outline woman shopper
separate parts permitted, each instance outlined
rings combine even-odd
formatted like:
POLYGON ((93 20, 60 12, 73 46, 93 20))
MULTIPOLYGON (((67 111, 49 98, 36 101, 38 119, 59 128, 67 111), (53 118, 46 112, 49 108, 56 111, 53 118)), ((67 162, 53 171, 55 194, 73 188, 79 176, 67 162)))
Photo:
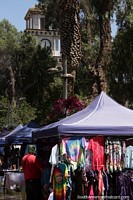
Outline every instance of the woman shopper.
POLYGON ((28 153, 23 157, 21 162, 22 168, 24 172, 25 183, 26 187, 26 200, 41 200, 42 198, 42 192, 41 179, 43 167, 41 160, 36 156, 36 146, 34 145, 28 145, 28 153))

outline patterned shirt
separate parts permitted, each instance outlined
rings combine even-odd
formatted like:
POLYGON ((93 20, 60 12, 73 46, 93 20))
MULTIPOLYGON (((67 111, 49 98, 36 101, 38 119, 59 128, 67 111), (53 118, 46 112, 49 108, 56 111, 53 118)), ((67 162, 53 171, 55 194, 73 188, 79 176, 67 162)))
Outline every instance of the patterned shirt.
POLYGON ((57 163, 59 164, 55 166, 53 171, 52 180, 53 188, 54 200, 66 200, 66 185, 68 177, 68 173, 67 166, 65 163, 57 163))
POLYGON ((66 154, 67 158, 69 158, 69 160, 70 160, 78 164, 78 163, 83 164, 85 163, 85 145, 86 143, 85 138, 81 137, 74 137, 67 139, 63 139, 62 141, 61 152, 62 156, 64 154, 66 154))
POLYGON ((119 139, 112 137, 108 137, 105 142, 106 146, 105 150, 107 158, 106 159, 106 166, 107 170, 112 172, 115 171, 119 171, 117 170, 121 171, 124 167, 124 163, 125 157, 126 146, 125 142, 118 138, 119 139))

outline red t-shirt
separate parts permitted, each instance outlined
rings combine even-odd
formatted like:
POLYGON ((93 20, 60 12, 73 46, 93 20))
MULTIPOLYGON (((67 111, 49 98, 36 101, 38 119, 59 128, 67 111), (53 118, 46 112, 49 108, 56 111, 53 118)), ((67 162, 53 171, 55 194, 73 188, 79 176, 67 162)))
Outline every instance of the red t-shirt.
POLYGON ((27 154, 22 158, 22 162, 21 162, 24 173, 25 180, 30 179, 40 179, 41 177, 41 172, 43 168, 42 162, 40 161, 41 160, 34 155, 32 154, 27 154))
POLYGON ((92 138, 91 138, 89 142, 88 148, 92 150, 92 169, 95 170, 105 170, 105 137, 103 136, 96 136, 92 138))

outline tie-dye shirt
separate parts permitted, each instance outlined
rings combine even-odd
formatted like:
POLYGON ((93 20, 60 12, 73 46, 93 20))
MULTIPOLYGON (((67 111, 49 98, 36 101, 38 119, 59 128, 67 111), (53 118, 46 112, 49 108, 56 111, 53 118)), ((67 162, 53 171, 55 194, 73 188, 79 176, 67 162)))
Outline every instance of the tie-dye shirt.
POLYGON ((72 138, 63 139, 62 141, 61 150, 61 154, 66 154, 69 159, 70 160, 77 163, 77 164, 79 163, 84 164, 85 162, 85 143, 86 145, 85 138, 83 137, 70 137, 72 138))
POLYGON ((60 163, 54 167, 52 178, 53 192, 54 196, 54 200, 66 200, 66 185, 68 177, 68 173, 67 166, 65 163, 60 163))

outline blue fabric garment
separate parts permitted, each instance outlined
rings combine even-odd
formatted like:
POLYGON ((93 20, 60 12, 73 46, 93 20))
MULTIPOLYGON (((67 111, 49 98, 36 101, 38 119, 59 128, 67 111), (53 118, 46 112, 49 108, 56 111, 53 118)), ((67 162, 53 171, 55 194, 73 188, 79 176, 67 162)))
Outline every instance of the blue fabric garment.
POLYGON ((130 168, 131 169, 132 168, 133 170, 133 146, 129 145, 131 146, 129 146, 126 148, 125 161, 125 166, 126 168, 130 168))
POLYGON ((105 191, 105 195, 107 195, 107 194, 109 187, 108 177, 105 171, 103 171, 103 179, 105 191))

